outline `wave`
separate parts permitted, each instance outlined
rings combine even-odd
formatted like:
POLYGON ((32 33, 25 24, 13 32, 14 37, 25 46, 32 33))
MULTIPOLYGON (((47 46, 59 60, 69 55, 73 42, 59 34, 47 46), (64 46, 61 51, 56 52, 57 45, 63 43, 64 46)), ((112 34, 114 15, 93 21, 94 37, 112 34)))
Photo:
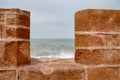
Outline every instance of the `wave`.
POLYGON ((31 58, 54 58, 52 57, 57 58, 73 58, 74 57, 74 53, 72 52, 65 52, 61 51, 61 53, 55 54, 43 55, 39 55, 35 53, 31 53, 31 58))

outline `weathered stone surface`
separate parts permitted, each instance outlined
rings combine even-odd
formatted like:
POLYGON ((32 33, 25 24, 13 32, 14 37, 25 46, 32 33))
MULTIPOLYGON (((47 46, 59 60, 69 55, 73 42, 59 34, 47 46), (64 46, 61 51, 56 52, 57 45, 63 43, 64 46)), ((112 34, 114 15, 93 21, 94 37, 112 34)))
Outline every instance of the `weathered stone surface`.
POLYGON ((24 10, 16 9, 0 9, 0 66, 17 66, 25 64, 30 64, 30 41, 29 43, 30 35, 30 12, 24 10))
POLYGON ((5 22, 5 14, 4 13, 0 13, 0 24, 5 22))
POLYGON ((16 80, 16 71, 12 70, 0 70, 0 80, 16 80))
POLYGON ((120 17, 119 13, 120 15, 120 10, 105 10, 99 9, 101 10, 95 9, 88 9, 86 10, 80 11, 75 14, 75 31, 85 31, 98 32, 96 31, 101 32, 120 32, 120 17))
POLYGON ((106 40, 106 46, 109 47, 120 47, 120 34, 110 34, 112 35, 107 35, 105 36, 106 40))
POLYGON ((109 68, 96 68, 88 69, 88 80, 120 80, 119 73, 119 68, 115 67, 116 68, 112 68, 108 67, 109 68))
POLYGON ((33 65, 26 67, 21 67, 19 70, 19 79, 17 80, 85 80, 85 71, 83 67, 81 67, 83 66, 74 62, 74 59, 60 59, 50 58, 52 59, 46 58, 47 59, 42 58, 44 59, 32 59, 32 63, 33 65))
POLYGON ((81 34, 77 35, 75 35, 75 47, 102 47, 106 46, 106 40, 104 35, 95 35, 83 34, 79 35, 81 34))
POLYGON ((6 24, 9 25, 13 25, 17 24, 17 14, 7 14, 6 19, 7 17, 6 22, 6 24))
POLYGON ((18 25, 23 25, 29 27, 30 25, 30 15, 18 15, 17 18, 18 19, 17 22, 18 25))
POLYGON ((2 29, 3 27, 0 23, 0 39, 2 36, 2 29))
POLYGON ((4 25, 21 25, 26 27, 30 27, 30 12, 24 10, 16 9, 0 9, 0 23, 3 22, 6 24, 4 25), (6 23, 5 21, 6 19, 6 23))
POLYGON ((6 38, 10 37, 13 38, 17 38, 30 39, 30 30, 29 29, 19 28, 12 28, 6 27, 5 31, 6 29, 6 33, 4 37, 6 38))
POLYGON ((10 13, 14 13, 15 14, 19 12, 21 10, 17 8, 5 9, 7 8, 0 8, 0 13, 7 13, 5 12, 10 13))
POLYGON ((76 34, 75 37, 75 46, 78 47, 116 47, 120 46, 120 34, 76 34))
POLYGON ((9 42, 0 41, 0 52, 1 50, 0 57, 0 66, 16 66, 25 64, 29 64, 30 62, 30 42, 28 41, 7 41, 9 42))
POLYGON ((114 64, 112 65, 116 64, 120 64, 120 49, 76 49, 75 56, 75 61, 82 64, 91 65, 106 64, 114 64))

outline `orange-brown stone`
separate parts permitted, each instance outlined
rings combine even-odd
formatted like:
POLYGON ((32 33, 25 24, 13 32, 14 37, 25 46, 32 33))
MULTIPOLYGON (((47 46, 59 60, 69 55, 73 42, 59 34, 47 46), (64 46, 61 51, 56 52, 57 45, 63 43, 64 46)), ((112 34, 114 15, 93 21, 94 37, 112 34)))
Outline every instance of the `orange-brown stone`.
POLYGON ((48 58, 44 58, 42 59, 32 59, 32 65, 31 65, 27 67, 20 67, 19 70, 19 79, 17 80, 85 80, 85 70, 82 65, 78 64, 74 62, 74 59, 60 59, 50 58, 52 59, 48 58))
POLYGON ((0 66, 17 66, 21 65, 30 64, 30 40, 29 42, 30 36, 30 12, 24 10, 16 9, 0 9, 0 66))
POLYGON ((120 10, 105 10, 99 9, 101 10, 97 9, 86 9, 88 10, 83 10, 76 13, 75 16, 75 31, 83 31, 98 32, 120 32, 120 17, 119 13, 120 15, 120 10))
POLYGON ((0 80, 16 80, 16 71, 14 70, 0 70, 0 80))
POLYGON ((88 69, 88 80, 120 80, 119 72, 119 68, 117 67, 111 68, 113 67, 103 68, 105 67, 101 68, 96 68, 88 69))
POLYGON ((4 21, 5 25, 21 25, 27 27, 31 26, 30 25, 30 12, 24 10, 16 9, 0 9, 0 23, 3 23, 4 21))
POLYGON ((106 46, 106 40, 104 35, 93 35, 85 34, 81 34, 77 35, 76 33, 75 38, 75 47, 102 47, 106 46))
POLYGON ((120 46, 120 34, 76 34, 75 37, 75 47, 116 47, 120 46))
POLYGON ((6 27, 5 31, 6 29, 5 33, 6 33, 4 37, 7 38, 9 37, 16 38, 29 39, 30 39, 30 30, 29 29, 19 28, 12 28, 6 27))
POLYGON ((9 42, 0 41, 0 52, 1 50, 0 57, 0 66, 17 66, 27 64, 31 63, 30 62, 30 42, 28 41, 7 41, 9 42))
POLYGON ((5 21, 5 13, 0 13, 0 24, 4 23, 5 21))
POLYGON ((112 65, 116 64, 120 64, 120 53, 119 55, 120 49, 76 49, 75 56, 75 61, 82 64, 91 65, 106 64, 114 64, 112 65))

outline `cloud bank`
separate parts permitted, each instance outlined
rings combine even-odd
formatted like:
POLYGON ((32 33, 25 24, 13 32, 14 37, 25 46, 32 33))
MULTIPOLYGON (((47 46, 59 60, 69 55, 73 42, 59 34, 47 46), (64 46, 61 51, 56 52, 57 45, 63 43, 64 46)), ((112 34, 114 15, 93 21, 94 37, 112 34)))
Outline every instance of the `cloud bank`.
POLYGON ((102 9, 120 9, 120 4, 119 6, 120 0, 2 0, 4 1, 0 1, 0 7, 3 8, 19 8, 30 11, 31 13, 31 37, 32 39, 41 38, 74 38, 74 13, 77 11, 89 8, 102 9))

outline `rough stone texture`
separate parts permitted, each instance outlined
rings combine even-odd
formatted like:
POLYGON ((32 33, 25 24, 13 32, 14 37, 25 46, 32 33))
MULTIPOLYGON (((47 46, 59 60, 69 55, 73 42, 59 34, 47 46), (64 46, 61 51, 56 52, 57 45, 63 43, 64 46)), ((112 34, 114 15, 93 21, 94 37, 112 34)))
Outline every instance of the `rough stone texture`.
POLYGON ((0 34, 0 38, 19 38, 26 39, 30 39, 30 30, 28 29, 21 28, 17 28, 5 27, 1 25, 0 26, 0 32, 1 30, 0 34))
POLYGON ((19 79, 17 80, 85 80, 85 69, 82 67, 83 66, 74 62, 74 59, 60 59, 50 58, 52 59, 46 58, 46 59, 44 58, 42 59, 32 59, 32 63, 33 65, 27 67, 23 67, 19 68, 19 79))
POLYGON ((26 64, 30 64, 30 40, 29 42, 30 36, 30 12, 24 10, 16 9, 0 9, 0 66, 17 66, 26 64))
POLYGON ((7 25, 19 25, 30 26, 30 20, 29 15, 25 15, 23 12, 23 10, 22 12, 20 11, 18 12, 19 14, 7 14, 7 23, 6 21, 7 25), (23 14, 21 16, 20 12, 21 13, 23 14))
POLYGON ((5 19, 5 13, 0 13, 0 24, 3 23, 4 23, 5 19))
MULTIPOLYGON (((24 25, 28 27, 30 26, 30 19, 29 15, 25 16, 27 15, 18 15, 17 18, 18 18, 17 23, 19 25, 24 25)), ((27 13, 28 13, 28 12, 27 11, 27 13)))
POLYGON ((0 23, 0 39, 2 36, 2 25, 0 23))
POLYGON ((12 28, 6 27, 5 31, 6 29, 6 33, 4 37, 6 38, 10 37, 17 38, 30 39, 30 30, 29 29, 17 28, 12 28))
POLYGON ((88 69, 88 80, 120 80, 119 72, 119 68, 115 67, 117 68, 113 68, 107 67, 109 68, 98 68, 88 69))
POLYGON ((120 10, 105 10, 99 9, 101 10, 95 9, 86 9, 88 10, 83 10, 76 13, 75 16, 75 61, 82 64, 92 65, 101 64, 109 64, 107 65, 116 64, 120 64, 120 30, 120 10))
POLYGON ((14 66, 12 65, 17 66, 25 64, 29 64, 30 62, 30 54, 29 56, 30 50, 30 42, 28 41, 10 41, 8 42, 0 41, 0 52, 1 50, 0 57, 0 66, 14 66))
POLYGON ((120 46, 120 34, 76 34, 75 37, 75 46, 78 47, 116 47, 120 46))
POLYGON ((114 34, 110 35, 106 35, 105 38, 106 36, 106 46, 109 47, 120 47, 120 34, 114 34))
POLYGON ((120 52, 119 54, 120 50, 120 49, 77 49, 75 53, 75 61, 82 64, 91 65, 106 64, 114 64, 112 65, 116 64, 120 64, 120 52))
POLYGON ((92 9, 88 9, 86 10, 80 11, 75 14, 75 31, 83 31, 98 32, 120 32, 120 17, 119 13, 120 15, 120 10, 102 10, 92 9))
POLYGON ((91 35, 87 34, 89 35, 75 35, 75 46, 78 47, 102 47, 106 46, 106 38, 105 40, 104 35, 91 35))
POLYGON ((28 27, 30 26, 30 12, 18 9, 4 9, 6 10, 0 9, 1 16, 2 15, 6 14, 4 15, 7 16, 6 19, 3 17, 2 16, 0 21, 3 22, 4 19, 5 24, 10 25, 22 25, 28 27))
POLYGON ((60 59, 62 58, 32 58, 31 61, 31 65, 24 65, 17 67, 9 67, 11 66, 0 67, 0 80, 120 80, 120 65, 89 65, 84 65, 77 63, 76 64, 73 58, 60 59))
POLYGON ((16 80, 16 71, 12 70, 0 70, 0 80, 16 80))

